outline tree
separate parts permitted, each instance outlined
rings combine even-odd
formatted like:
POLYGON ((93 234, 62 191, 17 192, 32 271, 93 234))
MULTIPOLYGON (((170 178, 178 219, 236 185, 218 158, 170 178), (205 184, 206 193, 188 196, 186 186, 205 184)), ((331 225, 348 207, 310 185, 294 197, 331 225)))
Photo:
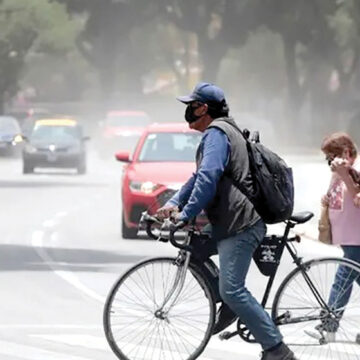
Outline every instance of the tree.
MULTIPOLYGON (((229 40, 224 34, 224 30, 231 34, 227 25, 228 18, 232 16, 232 21, 236 21, 235 16, 241 13, 242 8, 238 6, 239 0, 201 0, 194 2, 190 0, 159 0, 155 1, 141 0, 105 0, 100 2, 96 0, 56 0, 67 5, 70 12, 83 12, 87 14, 86 25, 78 39, 77 44, 81 52, 97 70, 99 74, 104 96, 107 97, 114 92, 119 70, 129 90, 139 90, 142 76, 148 69, 147 62, 155 57, 162 57, 169 65, 177 76, 179 83, 187 87, 186 77, 189 75, 182 70, 188 68, 193 58, 198 56, 201 63, 202 77, 210 81, 216 81, 220 63, 228 50, 233 45, 234 35, 229 40), (163 53, 155 53, 159 46, 155 46, 152 56, 145 43, 151 43, 153 38, 158 35, 154 24, 155 20, 166 28, 166 23, 176 25, 182 36, 182 42, 181 47, 183 52, 179 51, 179 43, 173 47, 172 54, 165 48, 163 53), (142 31, 143 41, 136 36, 137 30, 142 31), (189 34, 195 34, 194 38, 189 34)), ((242 30, 236 38, 236 44, 245 43, 247 32, 242 30)))
MULTIPOLYGON (((185 45, 186 52, 184 54, 184 63, 191 57, 190 51, 198 51, 203 70, 202 77, 207 80, 215 82, 217 77, 220 63, 226 52, 229 46, 221 37, 224 21, 224 15, 227 8, 227 1, 207 0, 202 0, 194 2, 190 0, 163 0, 160 9, 168 21, 172 22, 186 33, 192 33, 196 35, 197 45, 197 49, 192 49, 185 45)), ((186 40, 183 42, 186 44, 186 40)))
POLYGON ((285 0, 267 0, 263 5, 262 9, 266 11, 267 17, 266 25, 271 29, 281 35, 283 39, 288 83, 289 102, 293 121, 293 129, 297 121, 299 112, 304 102, 308 97, 312 111, 312 121, 317 129, 315 136, 323 136, 325 131, 331 131, 338 119, 337 114, 343 100, 349 93, 351 82, 358 67, 359 53, 358 39, 360 35, 360 5, 357 1, 315 0, 310 2, 305 0, 297 0, 290 3, 285 0), (337 84, 330 84, 331 78, 334 73, 338 78, 337 84))
POLYGON ((286 115, 290 129, 295 129, 300 119, 300 114, 304 104, 310 102, 312 120, 318 128, 318 133, 323 132, 326 127, 328 132, 337 120, 337 112, 344 98, 348 96, 351 85, 359 65, 359 47, 358 40, 360 33, 360 3, 355 0, 316 0, 312 1, 302 0, 227 0, 222 36, 225 41, 236 46, 241 46, 249 33, 265 26, 273 32, 280 35, 283 43, 286 76, 287 74, 288 111, 286 115))
POLYGON ((30 2, 25 2, 21 0, 2 0, 0 3, 0 113, 3 113, 4 107, 5 97, 10 98, 15 94, 18 88, 18 83, 25 63, 26 57, 30 52, 51 52, 61 54, 65 53, 71 49, 76 33, 78 29, 76 23, 70 19, 64 7, 60 4, 54 3, 50 0, 33 0, 30 2))
POLYGON ((128 82, 128 90, 138 91, 141 87, 141 83, 140 79, 142 74, 143 62, 141 61, 143 57, 136 44, 133 43, 131 37, 133 30, 145 26, 147 22, 152 20, 157 13, 157 3, 144 0, 106 0, 102 1, 92 0, 80 0, 76 1, 68 0, 56 0, 60 3, 65 4, 70 12, 81 13, 85 13, 87 18, 84 28, 79 35, 76 41, 78 48, 83 55, 94 67, 98 72, 103 95, 105 99, 111 97, 115 91, 115 86, 119 69, 132 80, 128 82))

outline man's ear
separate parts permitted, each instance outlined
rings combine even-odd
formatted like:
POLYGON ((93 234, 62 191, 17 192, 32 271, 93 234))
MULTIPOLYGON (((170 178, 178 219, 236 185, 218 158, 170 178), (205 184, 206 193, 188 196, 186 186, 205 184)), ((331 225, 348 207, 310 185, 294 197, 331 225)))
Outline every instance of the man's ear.
POLYGON ((198 115, 204 116, 208 111, 208 106, 209 105, 205 104, 200 108, 202 108, 201 113, 198 115))
POLYGON ((200 116, 200 117, 205 115, 206 114, 208 110, 208 105, 206 104, 204 104, 202 105, 197 108, 196 108, 195 112, 194 112, 196 116, 200 116))

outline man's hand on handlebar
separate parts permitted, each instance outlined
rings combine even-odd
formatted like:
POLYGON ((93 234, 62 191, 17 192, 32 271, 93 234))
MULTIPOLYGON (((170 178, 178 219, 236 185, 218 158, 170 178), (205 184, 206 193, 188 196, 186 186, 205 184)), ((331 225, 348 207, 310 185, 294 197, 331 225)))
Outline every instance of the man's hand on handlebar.
POLYGON ((160 221, 162 221, 167 218, 175 218, 176 220, 177 215, 179 212, 179 210, 177 206, 166 206, 166 205, 158 209, 155 215, 160 221))
MULTIPOLYGON (((157 212, 155 216, 150 215, 146 212, 143 213, 141 221, 145 224, 145 230, 149 237, 158 240, 166 242, 170 241, 171 244, 177 248, 182 249, 187 251, 191 251, 191 247, 177 242, 175 238, 175 232, 187 225, 187 221, 180 221, 180 214, 178 211, 177 207, 175 207, 176 213, 169 211, 171 207, 166 207, 165 212, 164 209, 159 209, 160 216, 162 216, 169 214, 171 215, 162 219, 164 220, 160 220, 157 212), (159 220, 162 224, 160 230, 160 235, 153 232, 153 227, 154 223, 159 224, 159 220), (169 236, 162 236, 162 231, 169 232, 169 236)), ((174 207, 171 208, 174 210, 174 207)))

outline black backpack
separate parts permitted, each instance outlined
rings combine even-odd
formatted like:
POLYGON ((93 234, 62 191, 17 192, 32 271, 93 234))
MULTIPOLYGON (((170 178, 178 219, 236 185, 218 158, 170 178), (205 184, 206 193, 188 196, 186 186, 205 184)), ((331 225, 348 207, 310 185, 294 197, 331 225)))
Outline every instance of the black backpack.
POLYGON ((249 164, 252 180, 252 189, 248 189, 242 184, 236 184, 240 189, 249 199, 253 204, 256 210, 266 224, 271 224, 278 223, 286 220, 290 218, 292 214, 294 205, 294 186, 292 169, 288 167, 284 160, 276 154, 260 143, 259 133, 255 131, 250 140, 250 132, 246 129, 243 131, 236 127, 245 139, 249 158, 249 164))

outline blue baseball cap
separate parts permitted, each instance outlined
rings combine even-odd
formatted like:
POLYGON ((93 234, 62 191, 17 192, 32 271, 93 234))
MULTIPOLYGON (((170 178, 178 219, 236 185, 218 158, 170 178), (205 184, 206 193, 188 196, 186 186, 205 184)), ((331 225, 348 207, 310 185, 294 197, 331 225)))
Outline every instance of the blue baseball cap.
POLYGON ((215 103, 213 102, 220 103, 225 101, 225 95, 223 90, 215 85, 209 83, 201 82, 196 85, 192 93, 192 94, 184 96, 177 97, 177 99, 185 104, 190 103, 194 101, 198 101, 204 103, 215 103))

